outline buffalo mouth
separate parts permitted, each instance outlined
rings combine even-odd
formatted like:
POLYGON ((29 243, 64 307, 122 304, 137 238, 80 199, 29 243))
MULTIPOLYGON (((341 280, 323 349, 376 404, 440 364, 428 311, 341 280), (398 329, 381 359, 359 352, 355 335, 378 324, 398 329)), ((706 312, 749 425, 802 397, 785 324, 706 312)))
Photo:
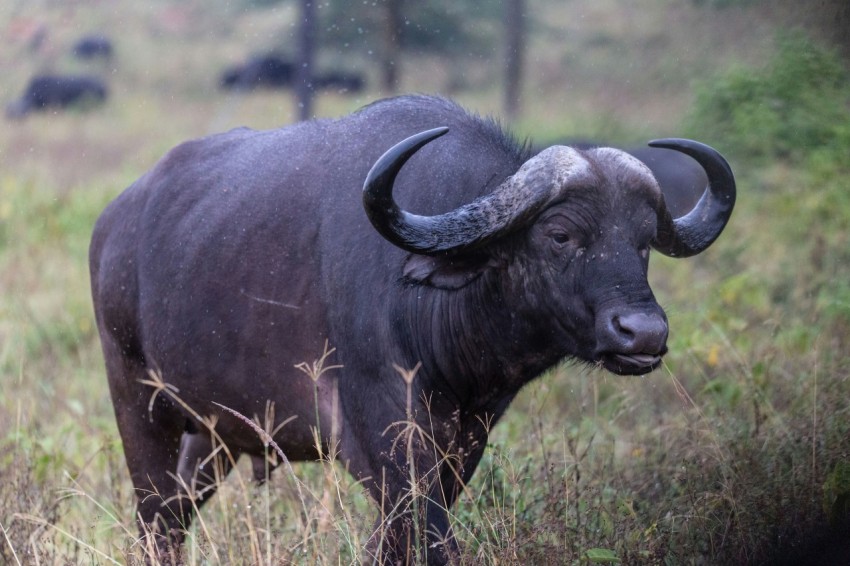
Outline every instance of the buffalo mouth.
POLYGON ((610 352, 600 354, 599 361, 606 370, 619 375, 640 375, 648 373, 660 366, 662 360, 663 352, 658 354, 642 353, 627 353, 629 354, 610 352))

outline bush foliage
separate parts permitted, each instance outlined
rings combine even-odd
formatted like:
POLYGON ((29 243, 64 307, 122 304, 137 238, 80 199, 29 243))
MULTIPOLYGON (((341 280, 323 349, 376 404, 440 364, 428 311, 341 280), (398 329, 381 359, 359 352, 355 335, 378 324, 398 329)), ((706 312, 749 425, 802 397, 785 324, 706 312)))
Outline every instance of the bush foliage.
POLYGON ((778 39, 776 53, 763 69, 737 68, 700 86, 688 129, 696 137, 720 144, 738 158, 784 158, 799 161, 816 149, 846 141, 850 124, 850 90, 847 85, 848 74, 838 55, 818 45, 801 35, 785 34, 778 39))

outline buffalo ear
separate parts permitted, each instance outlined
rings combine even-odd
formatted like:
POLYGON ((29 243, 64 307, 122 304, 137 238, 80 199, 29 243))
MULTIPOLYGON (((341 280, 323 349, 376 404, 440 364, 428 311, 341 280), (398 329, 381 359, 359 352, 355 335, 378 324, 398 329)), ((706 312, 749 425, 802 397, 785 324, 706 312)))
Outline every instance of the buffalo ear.
POLYGON ((403 280, 408 283, 450 290, 462 288, 476 279, 487 269, 493 266, 493 262, 486 256, 482 254, 466 254, 447 256, 431 256, 412 254, 406 260, 403 267, 403 280))

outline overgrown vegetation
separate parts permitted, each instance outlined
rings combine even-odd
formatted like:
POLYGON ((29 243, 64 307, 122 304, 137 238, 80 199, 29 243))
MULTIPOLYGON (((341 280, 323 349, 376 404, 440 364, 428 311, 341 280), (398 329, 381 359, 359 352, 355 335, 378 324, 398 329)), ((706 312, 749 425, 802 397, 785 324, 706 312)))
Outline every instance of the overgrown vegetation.
MULTIPOLYGON (((692 137, 712 143, 730 158, 739 179, 739 204, 729 228, 715 247, 693 260, 678 261, 652 256, 653 285, 671 320, 670 354, 663 369, 643 378, 620 378, 565 364, 528 387, 493 431, 489 448, 473 480, 452 511, 468 564, 518 563, 729 564, 830 563, 823 553, 835 534, 847 536, 850 507, 850 203, 850 101, 846 67, 836 55, 799 35, 784 35, 766 65, 735 68, 703 83, 685 125, 692 137)), ((5 564, 143 564, 146 554, 133 521, 133 499, 108 397, 88 293, 86 249, 91 226, 104 204, 177 140, 238 121, 271 127, 286 121, 280 98, 260 94, 249 103, 229 101, 227 117, 212 94, 172 85, 162 97, 132 90, 146 76, 141 54, 116 72, 120 97, 99 116, 42 116, 0 133, 4 163, 0 186, 0 561, 5 564)), ((283 466, 262 487, 250 484, 247 461, 226 481, 192 528, 184 558, 188 564, 358 563, 373 527, 375 507, 331 455, 322 464, 283 466)), ((564 130, 587 117, 553 113, 544 97, 527 122, 564 130)), ((189 63, 180 58, 150 72, 156 85, 183 74, 189 63)), ((325 114, 348 112, 356 102, 329 98, 320 107, 325 114)))
POLYGON ((797 162, 806 158, 818 148, 836 148, 848 139, 847 71, 837 55, 819 47, 800 34, 785 34, 780 37, 775 54, 763 69, 739 68, 705 82, 699 90, 690 129, 713 142, 721 142, 739 159, 772 159, 781 158, 797 162))

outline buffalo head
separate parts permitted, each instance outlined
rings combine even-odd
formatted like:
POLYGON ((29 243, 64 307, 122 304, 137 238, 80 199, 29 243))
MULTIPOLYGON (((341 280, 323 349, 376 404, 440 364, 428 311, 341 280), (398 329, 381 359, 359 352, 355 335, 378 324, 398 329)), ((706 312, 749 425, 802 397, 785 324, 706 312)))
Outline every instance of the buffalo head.
POLYGON ((556 145, 533 157, 491 193, 445 214, 424 217, 400 209, 392 195, 394 180, 406 162, 426 144, 447 133, 448 128, 435 128, 405 139, 386 152, 372 168, 365 183, 363 199, 367 215, 378 232, 391 243, 414 254, 408 261, 404 272, 410 281, 456 289, 492 270, 505 275, 494 278, 502 288, 499 295, 517 320, 513 322, 537 337, 537 349, 545 345, 543 358, 569 357, 600 365, 617 374, 644 374, 658 367, 667 349, 668 323, 646 280, 650 248, 672 257, 686 257, 702 252, 719 236, 732 213, 736 194, 733 174, 724 158, 711 147, 686 139, 662 139, 649 145, 673 149, 692 156, 705 170, 710 182, 699 202, 687 215, 672 219, 658 185, 647 166, 623 151, 604 147, 583 151, 556 145), (546 330, 535 333, 535 324, 546 330))

